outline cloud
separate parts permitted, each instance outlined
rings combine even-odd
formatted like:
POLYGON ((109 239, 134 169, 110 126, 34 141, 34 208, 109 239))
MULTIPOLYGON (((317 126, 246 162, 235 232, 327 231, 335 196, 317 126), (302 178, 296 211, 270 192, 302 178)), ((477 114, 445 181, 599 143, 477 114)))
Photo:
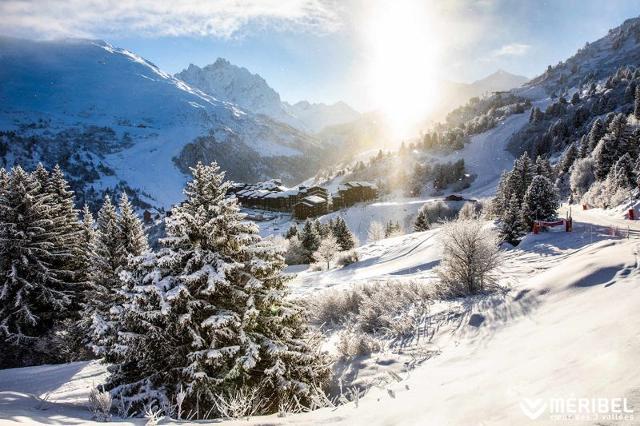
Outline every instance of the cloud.
POLYGON ((527 53, 531 47, 531 46, 527 44, 515 43, 511 43, 502 46, 501 48, 493 51, 492 55, 496 57, 505 56, 521 56, 527 53))
POLYGON ((251 28, 268 28, 280 30, 310 31, 324 33, 336 31, 340 26, 337 0, 0 0, 0 26, 2 32, 17 36, 48 38, 66 36, 89 37, 143 35, 148 36, 209 36, 227 38, 240 36, 251 28))

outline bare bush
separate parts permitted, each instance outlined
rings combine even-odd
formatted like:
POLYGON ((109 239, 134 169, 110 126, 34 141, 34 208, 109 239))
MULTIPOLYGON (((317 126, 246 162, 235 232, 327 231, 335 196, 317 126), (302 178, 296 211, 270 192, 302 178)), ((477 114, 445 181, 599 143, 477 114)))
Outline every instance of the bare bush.
POLYGON ((372 221, 369 226, 368 231, 368 242, 373 242, 378 241, 385 238, 385 226, 381 223, 376 221, 372 221))
POLYGON ((392 281, 391 282, 357 286, 343 291, 330 291, 321 293, 306 301, 312 323, 328 328, 332 328, 344 326, 351 327, 354 331, 398 337, 406 333, 408 322, 414 324, 417 317, 421 316, 427 309, 432 300, 432 291, 431 286, 425 283, 392 281))
POLYGON ((454 218, 456 215, 455 209, 453 209, 442 200, 439 200, 435 202, 426 203, 423 208, 425 212, 430 223, 442 222, 442 221, 454 218))
POLYGON ((500 263, 499 239, 496 232, 486 227, 482 221, 476 220, 460 220, 445 223, 440 234, 441 242, 443 249, 443 258, 437 273, 440 279, 439 290, 443 296, 458 296, 476 293, 491 289, 495 284, 494 271, 500 263))
POLYGON ((103 390, 101 391, 96 388, 93 388, 90 393, 88 399, 89 410, 92 412, 95 419, 100 422, 105 422, 111 420, 112 398, 109 392, 103 390))
POLYGON ((478 202, 471 202, 469 201, 464 203, 464 204, 458 213, 458 219, 468 220, 472 219, 476 219, 480 217, 482 213, 482 204, 478 202))
POLYGON ((348 251, 340 252, 337 256, 335 262, 336 265, 342 267, 358 262, 359 258, 356 250, 350 250, 348 251))
POLYGON ((348 358, 359 356, 369 355, 372 353, 380 351, 382 347, 381 343, 375 338, 365 333, 351 330, 346 330, 340 333, 339 339, 336 347, 341 357, 348 358))
POLYGON ((246 418, 257 414, 263 411, 266 405, 267 398, 264 398, 261 387, 250 387, 246 386, 223 394, 217 394, 214 403, 217 411, 222 418, 231 419, 246 418))

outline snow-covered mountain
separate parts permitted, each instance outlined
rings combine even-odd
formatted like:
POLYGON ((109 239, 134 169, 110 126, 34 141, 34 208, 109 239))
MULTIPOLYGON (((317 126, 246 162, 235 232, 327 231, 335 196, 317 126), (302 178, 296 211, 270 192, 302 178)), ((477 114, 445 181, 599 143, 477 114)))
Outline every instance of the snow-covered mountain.
POLYGON ((484 78, 475 81, 469 85, 473 93, 481 94, 487 92, 500 91, 504 91, 519 87, 526 83, 529 79, 527 77, 510 73, 501 69, 484 78))
POLYGON ((328 126, 349 122, 359 118, 359 113, 343 102, 339 102, 329 105, 321 103, 310 103, 305 100, 292 105, 281 100, 280 96, 260 75, 252 73, 245 68, 234 65, 225 59, 219 58, 215 62, 201 68, 192 64, 175 76, 190 85, 217 99, 235 104, 248 111, 258 114, 263 114, 304 131, 315 133, 328 126))
POLYGON ((640 17, 628 19, 618 27, 609 30, 607 35, 592 43, 586 43, 584 47, 578 50, 576 54, 554 66, 549 65, 546 72, 530 81, 526 86, 543 88, 549 93, 566 90, 591 80, 599 80, 615 72, 620 66, 627 65, 640 66, 640 17))
POLYGON ((310 103, 306 101, 301 101, 292 105, 288 103, 284 102, 285 110, 299 121, 303 123, 306 128, 315 133, 319 132, 327 127, 354 122, 359 119, 362 115, 347 104, 341 101, 333 104, 317 103, 310 103))
POLYGON ((189 166, 198 161, 217 160, 232 179, 255 180, 274 176, 294 182, 304 177, 321 156, 316 138, 265 116, 245 111, 233 104, 219 100, 162 71, 155 65, 131 52, 94 40, 33 41, 0 37, 0 165, 20 164, 30 168, 39 160, 49 166, 59 162, 68 174, 81 201, 100 198, 102 190, 117 187, 136 190, 139 203, 167 207, 179 200, 189 166))

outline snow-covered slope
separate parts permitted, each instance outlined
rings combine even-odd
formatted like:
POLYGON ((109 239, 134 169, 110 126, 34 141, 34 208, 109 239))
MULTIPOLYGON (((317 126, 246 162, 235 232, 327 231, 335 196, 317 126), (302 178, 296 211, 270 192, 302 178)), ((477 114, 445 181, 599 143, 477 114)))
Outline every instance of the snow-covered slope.
POLYGON ((202 68, 192 64, 175 76, 192 86, 218 99, 236 104, 247 111, 265 115, 304 131, 315 133, 328 126, 349 122, 358 118, 360 114, 343 102, 328 105, 320 103, 314 104, 302 101, 292 105, 281 101, 280 96, 260 75, 252 73, 245 68, 234 65, 222 58, 218 58, 215 63, 207 65, 202 68))
MULTIPOLYGON (((637 411, 639 403, 640 374, 636 368, 640 342, 637 325, 640 321, 640 272, 637 261, 640 240, 609 237, 605 227, 592 225, 586 213, 576 223, 573 233, 547 233, 529 236, 515 249, 507 250, 499 281, 511 288, 510 292, 451 301, 433 307, 434 315, 424 336, 423 349, 437 353, 423 360, 413 369, 400 372, 400 381, 372 388, 358 402, 301 414, 261 417, 227 422, 223 424, 262 425, 340 424, 350 425, 493 424, 528 424, 530 419, 522 408, 525 403, 570 398, 628 398, 628 406, 637 411)), ((104 379, 105 368, 96 362, 0 370, 0 424, 88 424, 91 416, 86 407, 89 390, 104 379)), ((332 272, 334 279, 344 285, 361 282, 356 275, 366 273, 370 282, 378 278, 412 279, 417 272, 425 280, 440 256, 436 230, 381 241, 361 248, 363 259, 352 267, 332 272)), ((558 424, 547 408, 540 412, 535 424, 558 424)), ((382 371, 397 367, 386 363, 389 357, 381 353, 377 367, 382 371)), ((114 419, 113 424, 143 424, 144 420, 125 421, 114 419)), ((313 273, 301 276, 302 284, 315 282, 313 273)))
POLYGON ((28 166, 39 160, 47 164, 60 163, 75 182, 74 188, 81 193, 90 186, 97 190, 119 184, 138 190, 142 199, 152 205, 167 207, 180 199, 186 171, 195 161, 218 159, 231 177, 249 180, 270 177, 298 180, 308 172, 289 166, 298 162, 311 164, 318 159, 317 142, 313 137, 263 116, 246 112, 232 104, 218 100, 169 75, 135 54, 100 41, 71 39, 60 41, 40 42, 2 37, 0 43, 0 127, 9 150, 1 157, 6 166, 16 162, 28 166))
POLYGON ((588 43, 574 55, 566 60, 554 66, 550 66, 546 72, 530 81, 526 86, 543 88, 549 93, 574 87, 585 81, 601 79, 613 73, 622 65, 640 66, 640 18, 636 17, 625 21, 622 25, 610 30, 607 35, 592 43, 588 43))

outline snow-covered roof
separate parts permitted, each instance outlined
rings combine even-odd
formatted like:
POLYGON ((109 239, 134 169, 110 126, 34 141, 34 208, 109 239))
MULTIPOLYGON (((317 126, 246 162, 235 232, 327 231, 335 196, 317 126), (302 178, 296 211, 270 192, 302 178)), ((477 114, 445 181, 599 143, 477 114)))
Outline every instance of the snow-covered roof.
POLYGON ((325 203, 327 200, 319 196, 311 195, 313 196, 308 196, 303 199, 303 201, 309 202, 314 204, 325 203))

